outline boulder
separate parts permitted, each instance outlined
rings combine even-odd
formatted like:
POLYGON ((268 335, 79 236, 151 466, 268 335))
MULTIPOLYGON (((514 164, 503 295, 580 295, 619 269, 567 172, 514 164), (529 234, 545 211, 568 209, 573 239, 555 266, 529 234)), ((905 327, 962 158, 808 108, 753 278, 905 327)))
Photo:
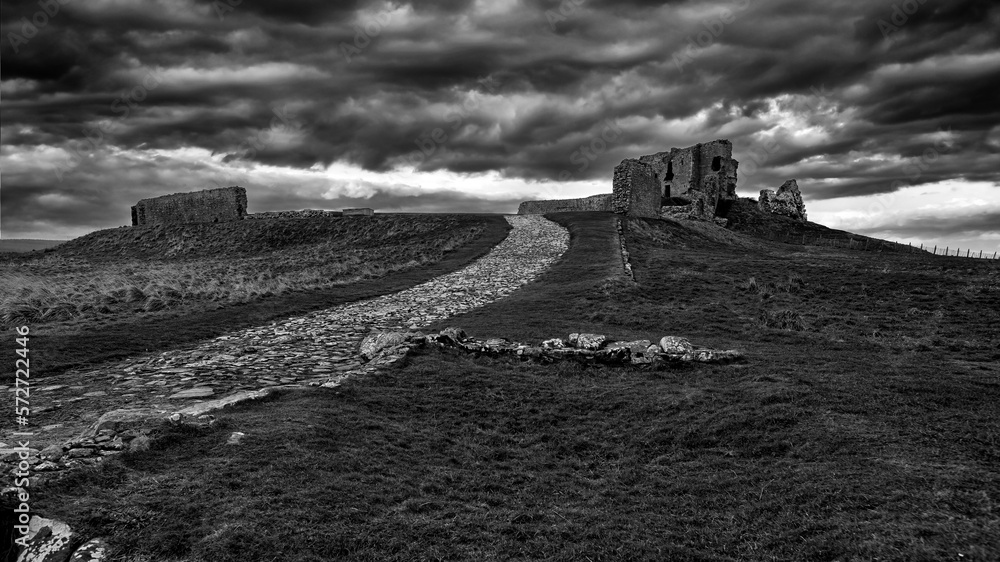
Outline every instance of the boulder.
POLYGON ((449 327, 442 330, 439 334, 437 338, 439 342, 449 344, 458 344, 467 339, 467 334, 462 328, 454 327, 449 327))
POLYGON ((792 179, 783 183, 776 192, 772 190, 761 190, 758 202, 758 208, 763 212, 785 216, 803 222, 807 221, 807 216, 804 203, 796 180, 792 179))
POLYGON ((65 523, 36 516, 32 516, 28 525, 29 529, 27 546, 17 558, 18 562, 66 562, 83 539, 65 523))
POLYGON ((663 352, 669 354, 685 354, 690 352, 694 349, 691 343, 687 339, 674 336, 665 336, 660 340, 659 345, 663 352))
POLYGON ((635 340, 637 341, 619 342, 615 342, 607 345, 605 349, 610 350, 624 349, 629 351, 625 359, 634 364, 647 364, 652 362, 648 353, 648 349, 652 346, 650 340, 635 340))
POLYGON ((108 412, 101 416, 84 435, 84 437, 95 436, 102 430, 111 430, 116 433, 127 430, 153 426, 165 417, 165 413, 151 409, 120 409, 108 412))
POLYGON ((568 342, 573 346, 579 349, 589 350, 593 351, 601 348, 601 347, 607 340, 607 336, 596 334, 580 334, 574 333, 569 335, 568 342))
POLYGON ((376 334, 371 334, 365 337, 360 345, 359 352, 363 359, 369 361, 384 350, 407 342, 408 334, 403 332, 381 332, 376 334))

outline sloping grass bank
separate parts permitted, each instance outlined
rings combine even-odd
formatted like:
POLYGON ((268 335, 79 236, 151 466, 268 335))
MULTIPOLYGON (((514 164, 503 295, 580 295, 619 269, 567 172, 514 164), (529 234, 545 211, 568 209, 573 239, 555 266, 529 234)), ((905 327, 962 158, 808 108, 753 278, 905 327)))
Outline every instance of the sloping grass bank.
POLYGON ((172 244, 174 235, 153 238, 138 249, 128 247, 129 236, 145 240, 149 232, 102 231, 47 255, 3 264, 0 279, 6 290, 4 310, 11 314, 18 306, 43 311, 44 318, 10 316, 4 325, 27 324, 32 330, 32 367, 37 374, 49 377, 74 366, 175 347, 289 316, 397 291, 461 268, 486 253, 505 237, 510 227, 501 215, 386 215, 345 219, 312 219, 258 220, 226 223, 216 232, 211 228, 220 225, 187 225, 175 238, 186 241, 189 251, 166 259, 140 256, 172 244), (240 233, 228 252, 225 239, 234 228, 240 233))
POLYGON ((747 363, 725 366, 691 366, 665 371, 532 364, 430 351, 411 357, 404 366, 330 390, 291 392, 225 412, 212 430, 169 429, 152 451, 121 458, 44 491, 34 505, 92 535, 107 535, 121 560, 724 560, 995 560, 1000 558, 1000 346, 996 268, 945 269, 933 258, 873 257, 752 242, 734 249, 721 239, 671 222, 643 221, 631 224, 630 245, 638 284, 616 282, 617 239, 608 216, 555 215, 572 230, 571 250, 551 271, 512 297, 453 321, 474 333, 527 340, 592 329, 621 337, 673 334, 749 353, 747 363), (783 310, 802 316, 802 329, 770 326, 760 315, 783 310), (868 328, 896 318, 883 337, 871 337, 868 328), (231 431, 247 433, 241 446, 224 445, 231 431))

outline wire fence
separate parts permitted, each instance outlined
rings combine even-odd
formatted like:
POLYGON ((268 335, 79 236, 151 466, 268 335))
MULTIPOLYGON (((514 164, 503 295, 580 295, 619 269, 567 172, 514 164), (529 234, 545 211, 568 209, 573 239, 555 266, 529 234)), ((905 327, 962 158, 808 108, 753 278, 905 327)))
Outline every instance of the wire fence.
POLYGON ((810 234, 770 233, 768 239, 774 241, 778 241, 790 244, 822 246, 858 250, 863 251, 909 253, 928 253, 934 255, 941 256, 996 260, 1000 258, 1000 252, 995 251, 991 253, 981 250, 976 251, 969 248, 953 248, 949 246, 927 245, 922 244, 917 246, 859 236, 855 237, 834 237, 810 234))

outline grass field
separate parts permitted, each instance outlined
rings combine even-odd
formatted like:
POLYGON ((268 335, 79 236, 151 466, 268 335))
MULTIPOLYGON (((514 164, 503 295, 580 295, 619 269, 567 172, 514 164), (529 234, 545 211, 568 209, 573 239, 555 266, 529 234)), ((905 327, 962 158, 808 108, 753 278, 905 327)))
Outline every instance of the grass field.
POLYGON ((36 348, 31 361, 35 371, 53 376, 70 367, 174 347, 295 314, 393 292, 462 267, 504 239, 510 227, 500 215, 381 215, 370 218, 259 220, 168 228, 161 226, 94 232, 41 256, 7 255, 0 265, 0 323, 4 327, 29 323, 36 348))
POLYGON ((867 253, 778 244, 711 228, 691 228, 675 222, 631 220, 627 238, 637 282, 623 281, 611 214, 553 214, 571 230, 571 249, 550 271, 511 297, 448 321, 476 335, 534 341, 582 330, 628 339, 680 335, 705 346, 742 349, 749 359, 736 365, 683 367, 660 371, 567 365, 546 366, 427 350, 382 375, 350 380, 338 389, 289 392, 226 411, 213 429, 166 429, 151 451, 123 456, 41 491, 35 506, 89 534, 108 536, 121 560, 722 560, 1000 560, 1000 326, 1000 270, 991 262, 915 255, 867 253), (230 431, 246 432, 243 446, 224 445, 230 431))

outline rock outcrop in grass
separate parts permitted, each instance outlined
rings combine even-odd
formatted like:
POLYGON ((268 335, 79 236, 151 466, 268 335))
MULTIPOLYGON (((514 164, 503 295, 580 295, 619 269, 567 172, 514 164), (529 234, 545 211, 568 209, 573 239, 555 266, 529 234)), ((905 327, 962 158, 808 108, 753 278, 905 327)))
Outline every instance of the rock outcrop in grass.
POLYGON ((627 365, 661 367, 673 363, 693 362, 702 363, 726 363, 743 359, 744 355, 741 351, 697 348, 686 339, 674 336, 663 336, 658 346, 647 340, 612 342, 606 336, 598 334, 573 333, 565 340, 558 338, 548 339, 537 345, 529 345, 500 338, 478 339, 470 337, 460 328, 448 328, 437 334, 424 334, 417 332, 380 332, 369 335, 361 343, 362 355, 372 361, 391 362, 404 356, 413 349, 429 346, 456 349, 471 353, 513 357, 545 363, 567 360, 597 364, 623 366, 627 365))

